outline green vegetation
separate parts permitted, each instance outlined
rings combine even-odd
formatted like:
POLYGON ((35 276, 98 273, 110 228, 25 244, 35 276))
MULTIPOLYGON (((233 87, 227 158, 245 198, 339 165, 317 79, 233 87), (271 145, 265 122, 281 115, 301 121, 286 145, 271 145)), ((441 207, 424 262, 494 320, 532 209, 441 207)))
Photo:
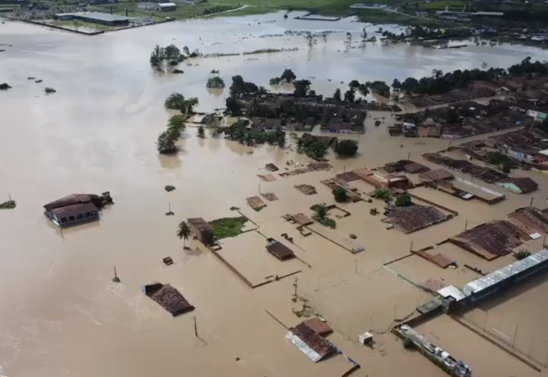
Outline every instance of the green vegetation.
POLYGON ((321 159, 325 154, 327 150, 327 146, 318 138, 313 136, 305 137, 304 136, 297 140, 297 149, 298 153, 304 153, 309 157, 313 159, 321 159))
POLYGON ((227 218, 223 218, 211 221, 210 224, 213 227, 214 235, 217 239, 221 239, 230 237, 234 237, 241 233, 241 231, 248 220, 247 218, 242 216, 243 217, 227 218))
POLYGON ((337 188, 333 189, 332 193, 334 196, 335 201, 340 202, 345 202, 348 198, 346 190, 341 187, 335 187, 337 188))
POLYGON ((377 208, 371 208, 369 213, 374 216, 378 215, 379 212, 378 212, 377 208))
POLYGON ((487 152, 486 156, 485 161, 491 164, 499 166, 503 172, 508 173, 516 166, 515 162, 507 156, 499 152, 487 152))
POLYGON ((328 217, 328 211, 329 211, 328 207, 324 204, 320 204, 315 206, 314 207, 315 214, 311 217, 317 221, 321 224, 325 226, 333 228, 333 229, 336 228, 336 221, 328 217))
POLYGON ((150 56, 150 64, 155 68, 160 71, 165 71, 168 64, 172 66, 176 65, 186 59, 186 56, 182 54, 178 47, 172 44, 165 47, 161 47, 158 45, 156 45, 150 56))
POLYGON ((212 2, 205 2, 201 4, 177 4, 177 8, 175 11, 167 12, 163 12, 155 10, 145 10, 137 8, 137 2, 126 2, 110 3, 104 6, 89 6, 89 10, 95 10, 110 13, 110 9, 112 8, 114 13, 124 15, 127 8, 129 17, 139 17, 148 16, 154 18, 157 22, 171 18, 178 19, 185 19, 201 17, 207 17, 213 14, 233 9, 238 8, 240 5, 231 1, 222 2, 214 1, 212 2))
POLYGON ((16 202, 13 200, 9 200, 2 203, 0 203, 0 209, 15 209, 16 207, 16 202))
POLYGON ((467 5, 470 3, 467 1, 453 0, 450 0, 446 1, 441 1, 426 3, 420 3, 418 4, 418 8, 422 9, 433 10, 445 10, 445 9, 447 5, 450 9, 453 8, 456 10, 462 10, 463 6, 467 5))
POLYGON ((202 138, 202 139, 206 137, 205 135, 205 131, 203 126, 201 124, 198 128, 197 135, 198 138, 202 138))
POLYGON ((389 190, 387 189, 382 188, 379 188, 375 189, 372 195, 373 198, 384 200, 391 200, 391 194, 389 190))
POLYGON ((522 249, 521 248, 518 252, 514 253, 514 255, 515 259, 520 260, 524 259, 530 256, 531 254, 528 250, 522 249))
POLYGON ((174 186, 170 185, 166 185, 165 187, 165 191, 170 192, 175 190, 177 188, 174 186))
POLYGON ((278 85, 283 82, 288 83, 290 83, 296 80, 296 76, 292 70, 290 69, 285 69, 281 76, 270 79, 270 85, 278 85))
POLYGON ((398 207, 404 207, 409 206, 413 204, 411 198, 411 196, 407 193, 401 193, 403 194, 399 194, 396 196, 395 205, 398 207))
POLYGON ((357 236, 355 234, 351 233, 350 235, 349 233, 349 237, 352 239, 357 239, 357 236))
POLYGON ((179 110, 183 114, 189 114, 193 113, 194 106, 195 106, 199 103, 197 98, 192 97, 187 99, 180 93, 172 93, 166 100, 164 104, 165 108, 173 110, 179 110))
POLYGON ((249 122, 245 120, 240 120, 224 130, 225 135, 231 140, 234 140, 248 146, 254 146, 264 144, 276 145, 281 148, 285 147, 286 139, 286 133, 279 128, 271 131, 267 130, 248 130, 247 126, 249 122))
POLYGON ((178 149, 175 143, 179 138, 181 133, 186 129, 182 115, 175 115, 170 118, 167 126, 167 130, 162 132, 159 136, 157 140, 157 149, 160 154, 172 154, 177 153, 178 149))
POLYGON ((358 149, 358 146, 356 142, 352 140, 342 140, 335 143, 334 148, 333 148, 336 154, 341 157, 351 157, 355 155, 358 149))
POLYGON ((243 77, 239 75, 232 77, 232 84, 230 87, 230 97, 236 98, 241 95, 251 95, 259 93, 259 87, 253 83, 244 81, 243 77))
POLYGON ((383 10, 369 9, 365 10, 360 10, 357 15, 360 22, 366 22, 376 24, 395 24, 413 26, 418 25, 436 27, 446 27, 454 25, 453 23, 436 19, 407 16, 401 13, 397 13, 383 10))
POLYGON ((190 230, 186 222, 182 220, 178 227, 177 233, 176 234, 178 238, 183 240, 183 247, 186 248, 186 242, 189 238, 191 234, 190 230))
POLYGON ((223 89, 225 86, 225 84, 222 78, 215 76, 217 77, 213 77, 209 78, 206 84, 206 87, 212 89, 223 89))

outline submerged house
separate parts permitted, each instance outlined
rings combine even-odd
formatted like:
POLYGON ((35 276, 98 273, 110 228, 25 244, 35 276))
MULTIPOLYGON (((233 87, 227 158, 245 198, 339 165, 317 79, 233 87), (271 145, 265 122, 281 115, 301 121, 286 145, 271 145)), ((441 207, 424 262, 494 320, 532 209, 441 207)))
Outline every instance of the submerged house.
POLYGON ((90 194, 72 194, 44 205, 45 212, 44 213, 55 225, 62 227, 67 227, 93 221, 99 220, 99 212, 106 204, 114 204, 109 192, 105 192, 101 196, 90 194))
POLYGON ((214 233, 213 229, 209 223, 202 218, 190 218, 187 220, 190 231, 195 239, 199 240, 202 243, 207 246, 212 245, 215 241, 214 237, 214 233))
POLYGON ((538 188, 538 184, 532 179, 527 177, 521 178, 509 178, 496 182, 497 185, 502 187, 512 192, 519 194, 525 194, 534 191, 538 188))

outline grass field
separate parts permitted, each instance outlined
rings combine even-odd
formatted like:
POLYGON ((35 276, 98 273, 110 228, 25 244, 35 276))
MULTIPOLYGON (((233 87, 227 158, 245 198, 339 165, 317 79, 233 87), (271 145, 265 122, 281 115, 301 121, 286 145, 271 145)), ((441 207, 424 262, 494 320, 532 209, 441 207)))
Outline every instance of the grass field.
POLYGON ((362 10, 358 12, 358 17, 361 22, 367 22, 375 24, 396 24, 413 26, 422 25, 427 25, 443 27, 455 26, 453 23, 446 21, 428 18, 423 18, 407 16, 403 14, 379 10, 362 10))
POLYGON ((163 12, 139 9, 136 2, 118 2, 120 3, 109 4, 102 6, 92 6, 88 8, 109 13, 111 8, 115 14, 125 15, 126 8, 130 17, 147 16, 151 16, 158 21, 170 17, 178 19, 186 19, 207 16, 208 13, 219 12, 235 8, 239 6, 238 4, 210 3, 193 5, 181 4, 177 4, 177 10, 170 12, 163 12))
POLYGON ((449 1, 444 1, 424 3, 420 3, 419 6, 420 9, 435 10, 442 10, 446 8, 447 5, 450 9, 462 9, 464 5, 466 5, 470 3, 467 1, 451 0, 449 1))
POLYGON ((52 24, 54 25, 66 28, 71 29, 77 30, 81 28, 92 29, 107 31, 115 30, 116 28, 111 27, 107 25, 104 25, 88 22, 77 20, 57 20, 52 24))

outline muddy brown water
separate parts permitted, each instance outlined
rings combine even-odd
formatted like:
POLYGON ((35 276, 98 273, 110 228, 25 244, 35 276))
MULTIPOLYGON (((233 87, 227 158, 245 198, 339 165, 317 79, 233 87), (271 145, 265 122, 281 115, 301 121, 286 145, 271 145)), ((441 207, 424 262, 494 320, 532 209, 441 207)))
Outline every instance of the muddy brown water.
MULTIPOLYGON (((448 147, 447 141, 391 138, 384 127, 373 127, 374 117, 390 119, 388 114, 372 113, 366 122, 367 134, 360 137, 360 156, 351 160, 332 160, 335 171, 307 174, 260 185, 256 175, 270 161, 283 168, 288 161, 308 163, 307 157, 272 147, 249 148, 217 138, 197 139, 192 127, 180 142, 181 152, 175 157, 157 156, 154 143, 170 115, 162 108, 165 97, 175 91, 200 98, 199 110, 208 111, 223 106, 227 90, 208 92, 204 85, 212 69, 218 69, 227 84, 236 73, 267 88, 268 79, 291 67, 299 77, 311 77, 313 88, 326 96, 355 78, 361 81, 429 75, 434 67, 447 71, 458 68, 511 65, 530 55, 535 59, 545 59, 548 52, 528 47, 500 45, 438 51, 414 46, 344 45, 345 31, 352 31, 356 40, 363 25, 349 20, 326 22, 283 20, 283 14, 181 22, 89 37, 12 22, 0 23, 0 43, 14 45, 0 55, 0 82, 8 82, 14 89, 0 93, 0 197, 7 199, 9 193, 18 203, 16 210, 0 212, 0 372, 8 376, 167 376, 260 376, 340 375, 351 366, 341 357, 314 365, 283 338, 286 331, 263 312, 267 308, 290 326, 300 321, 291 312, 292 278, 251 291, 206 250, 186 254, 175 234, 178 222, 189 217, 215 218, 233 215, 230 206, 246 207, 245 198, 267 189, 281 198, 259 213, 247 212, 268 236, 279 237, 281 232, 296 232, 279 217, 286 213, 307 212, 312 204, 332 201, 330 192, 319 181, 351 168, 378 166, 386 162, 448 147), (42 215, 42 205, 66 194, 84 192, 97 193, 110 190, 117 204, 103 211, 100 222, 61 232, 42 215), (192 60, 192 66, 182 63, 183 75, 153 73, 147 61, 154 45, 172 43, 209 53, 299 47, 299 52, 192 60), (141 293, 139 286, 155 280, 176 285, 197 310, 176 320, 141 293), (301 36, 261 37, 281 33, 286 29, 343 31, 309 49, 301 36), (314 197, 305 197, 292 186, 301 183, 314 184, 319 192, 314 197), (160 260, 169 254, 176 265, 166 268, 160 260), (110 283, 115 265, 123 283, 110 283), (195 338, 192 317, 196 316, 201 340, 195 338), (44 95, 46 85, 58 90, 54 95, 44 95), (162 189, 168 183, 178 188, 170 194, 162 189), (169 202, 176 216, 165 217, 169 202), (30 76, 43 80, 40 85, 26 79, 30 76)), ((314 286, 319 277, 350 273, 358 259, 361 271, 376 271, 385 260, 406 254, 410 241, 427 246, 461 230, 464 217, 409 236, 391 231, 367 213, 375 204, 344 205, 353 215, 340 221, 340 234, 355 233, 367 251, 356 256, 315 236, 299 241, 303 249, 295 252, 313 268, 302 268, 303 287, 314 286)), ((405 353, 391 335, 379 336, 379 348, 372 350, 357 347, 354 333, 350 339, 332 338, 352 358, 367 364, 364 371, 376 376, 398 375, 415 369, 427 376, 443 376, 443 372, 420 357, 405 353)), ((464 211, 472 223, 498 217, 533 198, 544 201, 548 180, 540 176, 541 191, 521 197, 515 196, 496 209, 466 204, 464 211)), ((378 308, 368 308, 367 313, 396 313, 392 302, 378 308)), ((368 288, 369 304, 383 291, 368 288)), ((350 305, 352 315, 359 316, 361 302, 350 305)), ((401 297, 396 280, 390 290, 396 298, 401 297)), ((384 284, 391 284, 389 274, 370 274, 382 276, 384 284)), ((233 241, 231 247, 250 247, 243 242, 233 241)), ((337 295, 336 304, 353 301, 337 295)), ((369 25, 367 29, 370 34, 379 27, 369 25)), ((426 267, 419 275, 431 277, 426 267)), ((446 205, 463 205, 448 199, 446 205)))

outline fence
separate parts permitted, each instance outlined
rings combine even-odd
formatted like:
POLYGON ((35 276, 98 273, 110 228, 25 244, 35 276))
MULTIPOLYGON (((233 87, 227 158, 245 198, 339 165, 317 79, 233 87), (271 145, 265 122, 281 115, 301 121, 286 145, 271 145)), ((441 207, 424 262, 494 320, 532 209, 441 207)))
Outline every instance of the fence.
POLYGON ((545 325, 545 318, 540 318, 537 323, 527 323, 505 313, 492 310, 483 310, 476 308, 464 314, 461 318, 467 323, 471 324, 480 331, 498 340, 505 345, 541 366, 548 367, 548 330, 545 325))
POLYGON ((367 331, 379 334, 387 333, 397 324, 409 318, 415 311, 417 307, 432 299, 431 295, 413 285, 384 267, 377 265, 373 268, 371 265, 357 264, 332 274, 322 276, 299 283, 298 295, 306 299, 306 303, 330 323, 332 327, 346 339, 353 341, 357 341, 359 335, 367 331))

